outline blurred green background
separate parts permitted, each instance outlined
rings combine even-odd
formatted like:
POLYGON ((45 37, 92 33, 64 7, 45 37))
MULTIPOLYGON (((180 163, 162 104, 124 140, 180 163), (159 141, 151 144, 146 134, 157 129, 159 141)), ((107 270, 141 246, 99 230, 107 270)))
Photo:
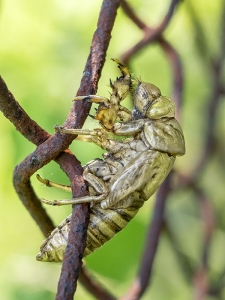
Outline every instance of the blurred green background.
MULTIPOLYGON (((15 97, 31 118, 47 131, 53 134, 53 126, 64 122, 71 107, 71 102, 79 86, 102 1, 93 0, 73 1, 48 0, 25 0, 15 1, 1 1, 0 14, 0 73, 15 97)), ((20 299, 27 300, 54 299, 61 267, 60 265, 36 262, 35 258, 43 238, 41 232, 17 197, 12 184, 12 175, 14 167, 36 148, 16 131, 13 125, 1 114, 0 119, 0 201, 1 205, 0 224, 0 299, 15 300, 20 299)), ((187 0, 180 5, 165 33, 165 37, 170 41, 180 54, 184 70, 184 98, 181 115, 181 121, 186 140, 187 152, 185 156, 177 159, 176 166, 183 174, 189 174, 201 156, 204 143, 206 125, 204 116, 211 91, 212 78, 207 68, 207 63, 199 54, 196 44, 196 34, 190 14, 191 4, 203 28, 208 42, 206 52, 215 57, 219 52, 221 12, 223 1, 187 0)), ((117 295, 123 294, 132 282, 137 270, 154 201, 153 196, 127 228, 111 241, 85 260, 89 268, 101 282, 117 295)), ((171 219, 171 224, 180 240, 181 251, 194 265, 198 265, 202 244, 203 226, 193 193, 187 190, 174 193, 168 201, 166 215, 171 219)), ((166 235, 162 235, 154 267, 151 284, 142 299, 161 300, 191 299, 193 292, 192 282, 187 282, 166 235)), ((131 70, 137 78, 154 83, 160 87, 163 95, 172 95, 172 73, 169 63, 159 45, 155 44, 147 47, 132 59, 131 70)), ((119 75, 115 64, 110 61, 110 57, 118 57, 140 39, 142 34, 130 20, 119 10, 98 91, 99 95, 108 96, 109 77, 113 79, 119 75)), ((211 201, 217 215, 222 221, 222 212, 224 208, 224 169, 216 155, 208 164, 200 182, 211 201)), ((159 24, 167 11, 170 1, 160 0, 144 1, 134 0, 130 2, 139 16, 151 26, 159 24)), ((211 276, 215 279, 224 268, 225 262, 224 256, 225 242, 224 228, 221 224, 214 231, 209 264, 211 269, 211 276)), ((70 147, 83 164, 96 157, 101 157, 102 151, 93 145, 75 141, 70 147)), ((56 163, 52 162, 39 171, 41 176, 50 180, 68 184, 68 180, 56 163)), ((70 197, 66 193, 45 187, 33 176, 32 183, 39 196, 49 199, 60 199, 70 197)), ((221 100, 214 129, 221 144, 224 148, 225 120, 224 122, 225 104, 221 100)), ((46 207, 57 225, 71 212, 71 207, 46 207)), ((74 299, 93 299, 78 282, 78 291, 74 299)), ((97 127, 98 123, 88 120, 86 127, 97 127)), ((218 299, 211 297, 207 299, 218 299)))

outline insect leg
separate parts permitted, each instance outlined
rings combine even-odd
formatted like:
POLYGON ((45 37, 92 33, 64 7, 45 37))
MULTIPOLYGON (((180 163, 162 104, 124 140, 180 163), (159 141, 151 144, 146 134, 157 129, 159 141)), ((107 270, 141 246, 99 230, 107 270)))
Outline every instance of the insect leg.
POLYGON ((55 127, 56 132, 59 132, 65 134, 73 134, 78 135, 77 140, 85 141, 94 143, 103 149, 106 149, 108 144, 108 135, 106 131, 100 128, 95 129, 91 130, 85 129, 78 129, 64 128, 57 125, 55 127))
POLYGON ((62 200, 56 200, 52 201, 44 199, 40 199, 41 201, 42 202, 49 205, 58 206, 73 204, 78 204, 94 202, 100 202, 106 198, 108 194, 108 190, 106 186, 102 180, 96 176, 88 172, 88 169, 86 169, 83 174, 84 178, 95 191, 95 192, 100 195, 90 195, 77 198, 66 199, 62 200))
POLYGON ((72 100, 75 101, 79 101, 84 100, 91 103, 101 103, 103 102, 105 104, 109 103, 109 102, 108 98, 102 96, 94 95, 89 95, 87 96, 77 96, 72 100))
POLYGON ((133 136, 142 131, 145 123, 145 120, 143 119, 139 119, 141 120, 136 120, 123 123, 115 123, 112 129, 112 130, 115 135, 122 136, 133 136))
POLYGON ((80 128, 74 129, 70 128, 66 128, 56 125, 55 124, 54 128, 56 132, 59 132, 65 134, 83 135, 92 136, 103 136, 107 134, 101 129, 99 129, 101 128, 92 130, 86 129, 78 129, 80 128))
POLYGON ((71 187, 66 185, 56 183, 48 180, 49 179, 44 179, 38 174, 37 173, 36 178, 45 185, 49 187, 53 187, 61 189, 68 192, 71 192, 71 187))
POLYGON ((40 199, 41 202, 47 204, 47 205, 58 206, 73 204, 80 204, 94 202, 101 202, 104 198, 105 200, 105 196, 103 193, 102 195, 96 196, 87 196, 76 198, 67 199, 61 200, 52 200, 54 201, 47 200, 43 198, 40 199))
POLYGON ((127 107, 119 106, 119 110, 117 112, 117 116, 120 120, 122 122, 127 122, 131 120, 131 111, 126 108, 127 107))
POLYGON ((129 78, 131 77, 131 75, 129 71, 129 70, 126 65, 122 63, 116 58, 112 58, 110 59, 118 64, 118 67, 123 75, 129 78))

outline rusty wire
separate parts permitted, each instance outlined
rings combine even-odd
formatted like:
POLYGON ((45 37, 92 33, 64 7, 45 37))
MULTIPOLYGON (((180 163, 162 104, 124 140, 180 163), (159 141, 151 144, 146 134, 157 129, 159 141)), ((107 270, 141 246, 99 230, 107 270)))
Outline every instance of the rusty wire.
MULTIPOLYGON (((101 74, 101 70, 104 64, 107 50, 111 36, 110 33, 113 27, 117 9, 119 5, 119 1, 104 0, 101 9, 96 30, 93 37, 91 49, 86 65, 80 88, 77 95, 95 94, 97 89, 97 84, 101 74), (91 74, 93 85, 93 89, 87 88, 90 74, 91 74)), ((79 215, 73 213, 79 207, 75 204, 73 207, 73 212, 71 220, 71 227, 68 238, 68 244, 65 252, 61 274, 58 286, 58 291, 56 297, 57 300, 72 299, 74 294, 81 267, 81 262, 86 244, 86 231, 88 224, 88 213, 87 209, 88 205, 85 205, 86 211, 83 217, 83 213, 79 219, 79 215), (76 234, 79 230, 80 235, 76 234)), ((75 197, 85 195, 81 193, 72 196, 75 197)), ((79 185, 76 179, 76 189, 79 185)), ((87 112, 83 111, 85 114, 83 116, 87 115, 87 112)))
MULTIPOLYGON (((202 154, 196 167, 190 174, 179 174, 175 171, 170 174, 158 191, 152 219, 149 225, 145 248, 140 261, 140 267, 137 275, 129 289, 120 299, 127 300, 140 299, 149 284, 156 251, 163 225, 166 233, 170 238, 171 244, 181 265, 185 270, 187 280, 194 280, 194 300, 206 299, 207 295, 220 295, 224 279, 224 273, 221 274, 221 279, 216 286, 211 286, 208 277, 209 268, 208 263, 212 235, 215 225, 214 210, 206 194, 198 185, 198 180, 204 168, 209 157, 213 153, 214 125, 218 104, 224 91, 222 79, 222 63, 225 58, 224 46, 225 42, 225 34, 221 35, 221 49, 216 61, 211 59, 208 67, 213 77, 212 93, 208 102, 208 107, 206 119, 208 125, 202 154), (176 238, 170 228, 169 222, 164 216, 165 203, 168 196, 179 188, 190 189, 195 193, 196 201, 204 226, 202 253, 199 266, 195 269, 184 255, 179 252, 176 238), (178 179, 176 185, 170 185, 174 178, 178 179)), ((20 199, 46 237, 55 226, 42 206, 30 183, 30 177, 40 168, 54 159, 69 177, 74 197, 78 197, 86 194, 86 187, 82 177, 82 167, 74 155, 67 148, 76 136, 56 134, 51 136, 26 114, 8 89, 4 81, 0 77, 0 109, 22 135, 37 146, 36 150, 25 158, 15 169, 13 179, 15 188, 20 199)), ((126 1, 116 1, 104 0, 99 17, 97 28, 94 34, 89 55, 77 95, 96 94, 98 83, 105 60, 106 52, 109 44, 117 10, 120 4, 127 17, 143 32, 144 36, 138 43, 122 55, 122 60, 127 64, 140 51, 150 44, 157 43, 161 46, 170 63, 173 76, 173 97, 177 106, 177 115, 179 119, 182 103, 183 81, 183 74, 181 60, 176 50, 165 38, 163 34, 175 12, 180 0, 172 0, 166 16, 157 27, 153 28, 141 20, 126 1)), ((88 205, 75 205, 73 209, 69 239, 57 292, 56 299, 73 299, 77 280, 80 273, 80 282, 98 299, 116 299, 95 279, 89 273, 85 268, 81 269, 81 262, 85 245, 86 230, 88 223, 88 205)), ((74 103, 63 126, 70 128, 82 127, 91 105, 79 101, 74 103), (76 111, 82 111, 82 114, 77 114, 76 111)), ((222 19, 223 23, 223 33, 225 30, 225 5, 223 5, 222 19)), ((197 23, 196 17, 192 13, 193 23, 197 23)))

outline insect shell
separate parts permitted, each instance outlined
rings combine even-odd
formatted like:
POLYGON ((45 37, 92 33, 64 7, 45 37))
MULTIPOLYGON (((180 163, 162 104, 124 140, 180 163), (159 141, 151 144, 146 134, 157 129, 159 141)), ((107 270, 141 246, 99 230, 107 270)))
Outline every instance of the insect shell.
MULTIPOLYGON (((160 90, 151 83, 139 82, 135 90, 133 98, 134 104, 132 112, 121 105, 121 101, 129 94, 132 87, 132 81, 130 73, 125 65, 114 59, 123 74, 114 83, 110 82, 112 92, 109 99, 93 95, 78 97, 74 99, 99 103, 99 107, 94 118, 98 120, 102 127, 94 130, 55 128, 63 134, 72 133, 85 136, 85 140, 95 143, 108 152, 103 155, 103 159, 95 159, 84 166, 83 176, 89 187, 89 196, 82 197, 69 200, 50 201, 42 199, 43 203, 56 205, 75 204, 89 202, 91 206, 90 220, 88 228, 86 246, 84 256, 88 255, 100 247, 126 226, 131 219, 135 216, 141 206, 152 196, 171 170, 176 157, 185 154, 185 143, 181 127, 175 118, 175 106, 172 100, 161 95, 160 90), (122 141, 116 140, 121 136, 125 137, 122 141), (109 139, 109 134, 114 135, 109 139)), ((40 261, 62 262, 67 242, 71 216, 70 216, 60 224, 43 243, 36 258, 40 261)), ((53 187, 58 184, 51 183, 53 187)), ((44 179, 38 179, 45 183, 44 179)))

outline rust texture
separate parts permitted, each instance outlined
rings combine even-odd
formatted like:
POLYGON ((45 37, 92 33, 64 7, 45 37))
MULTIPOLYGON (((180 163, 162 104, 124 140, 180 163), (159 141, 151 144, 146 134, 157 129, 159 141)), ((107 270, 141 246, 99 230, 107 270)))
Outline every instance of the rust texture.
MULTIPOLYGON (((14 170, 13 180, 14 186, 20 199, 38 225, 46 237, 53 230, 54 226, 51 220, 42 206, 30 183, 30 177, 39 169, 46 164, 53 160, 57 162, 70 179, 73 195, 73 197, 81 196, 86 194, 86 188, 82 176, 82 169, 79 162, 67 148, 76 136, 62 135, 58 133, 51 136, 31 119, 29 117, 20 106, 1 78, 0 85, 1 88, 0 99, 1 110, 4 114, 26 138, 37 145, 36 150, 25 158, 14 170)), ((57 299, 72 299, 74 293, 76 288, 76 282, 79 274, 83 252, 85 245, 85 239, 88 222, 88 205, 77 205, 73 210, 73 214, 71 222, 71 233, 69 236, 68 247, 66 252, 57 294, 57 299)), ((105 61, 106 52, 111 36, 111 32, 114 22, 119 1, 104 1, 101 10, 97 29, 94 35, 90 52, 84 71, 80 87, 77 94, 92 94, 96 93, 98 81, 100 77, 102 68, 105 61)), ((88 113, 90 108, 90 104, 75 101, 63 125, 69 128, 78 128, 82 126, 88 113)))
MULTIPOLYGON (((73 207, 73 212, 71 222, 71 227, 68 239, 68 243, 65 254, 60 279, 58 285, 58 289, 56 297, 57 300, 73 299, 74 294, 81 266, 81 262, 86 244, 86 231, 88 224, 88 205, 77 205, 73 207)), ((119 1, 104 0, 102 5, 96 30, 93 37, 90 53, 87 61, 79 89, 77 95, 87 95, 96 93, 97 89, 97 84, 105 61, 106 53, 109 43, 111 37, 111 33, 114 23, 118 6, 119 6, 119 1)), ((85 195, 82 187, 84 179, 76 176, 72 181, 70 177, 73 196, 74 197, 85 195), (74 193, 74 189, 79 185, 81 193, 74 193)), ((83 116, 86 116, 90 108, 88 104, 86 109, 80 106, 83 104, 80 101, 74 103, 74 112, 77 119, 79 120, 79 114, 75 113, 81 109, 83 116)), ((72 126, 69 116, 64 124, 67 128, 72 126)), ((80 122, 83 124, 83 117, 80 122)))
MULTIPOLYGON (((142 296, 149 285, 158 244, 162 231, 167 235, 187 282, 193 285, 193 299, 200 300, 205 300, 211 295, 222 299, 222 290, 224 286, 225 271, 221 273, 215 285, 211 283, 209 277, 209 258, 213 232, 215 228, 215 211, 207 194, 199 185, 199 179, 205 170, 208 161, 214 151, 216 137, 214 131, 216 118, 220 101, 225 92, 223 80, 223 63, 225 59, 225 3, 221 12, 221 25, 220 50, 216 57, 209 57, 207 43, 207 39, 191 5, 189 5, 191 20, 196 32, 201 38, 201 42, 198 46, 199 53, 212 79, 210 88, 211 94, 208 99, 205 116, 206 124, 204 143, 199 160, 190 174, 180 174, 175 170, 170 174, 157 193, 153 216, 149 226, 144 249, 137 274, 128 290, 120 299, 137 300, 142 296), (170 227, 170 223, 164 213, 168 196, 180 189, 185 189, 192 192, 196 199, 196 205, 203 224, 203 237, 200 263, 196 266, 179 250, 177 238, 170 227)), ((81 164, 67 148, 76 136, 58 134, 51 135, 30 118, 16 100, 5 84, 4 80, 0 76, 0 109, 3 113, 23 136, 37 146, 36 150, 28 155, 14 170, 13 184, 20 199, 45 236, 47 236, 54 227, 50 218, 40 203, 39 199, 30 183, 30 177, 39 169, 54 159, 70 179, 73 197, 77 197, 87 194, 86 186, 83 180, 81 164)), ((128 1, 116 1, 104 0, 100 12, 96 31, 93 36, 91 46, 77 95, 96 94, 99 80, 104 63, 118 7, 120 4, 125 15, 139 28, 143 35, 139 42, 123 53, 121 60, 127 64, 141 51, 147 46, 154 43, 158 43, 164 52, 171 66, 173 92, 172 96, 176 103, 177 109, 177 116, 179 120, 182 103, 183 83, 183 71, 180 57, 176 50, 166 39, 163 34, 179 5, 183 5, 181 0, 172 0, 165 16, 159 24, 154 28, 145 23, 130 6, 128 1)), ((75 205, 73 209, 69 239, 58 287, 56 298, 62 300, 72 299, 76 289, 76 283, 80 272, 80 281, 96 299, 117 299, 111 294, 82 266, 83 251, 85 246, 86 231, 89 219, 88 205, 75 205)), ((63 125, 69 128, 78 128, 82 126, 91 106, 87 102, 75 101, 63 125)))

